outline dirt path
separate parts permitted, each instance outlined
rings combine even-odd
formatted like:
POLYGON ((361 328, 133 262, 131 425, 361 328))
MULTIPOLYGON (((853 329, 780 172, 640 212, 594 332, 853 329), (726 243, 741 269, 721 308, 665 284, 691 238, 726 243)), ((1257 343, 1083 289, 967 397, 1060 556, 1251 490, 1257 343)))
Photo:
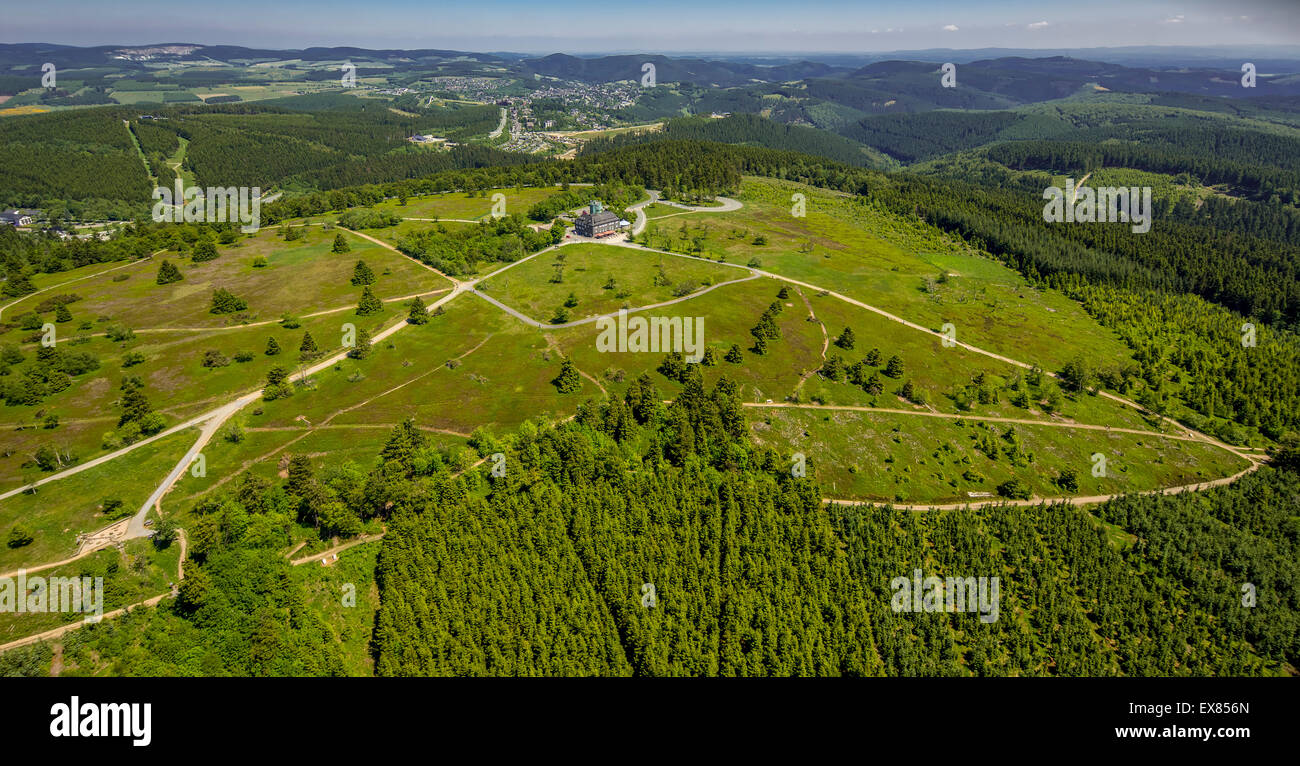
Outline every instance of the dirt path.
MULTIPOLYGON (((78 282, 100 276, 119 269, 127 267, 148 259, 135 259, 120 265, 92 274, 61 282, 22 296, 0 307, 0 317, 4 311, 11 307, 40 294, 78 282)), ((160 250, 148 256, 151 258, 165 252, 165 250, 160 250)))
POLYGON ((1259 469, 1265 463, 1253 461, 1248 467, 1231 476, 1193 484, 1139 491, 1132 491, 1103 495, 1056 497, 1058 498, 1035 497, 1026 500, 1010 500, 1003 498, 942 504, 898 504, 879 501, 831 498, 823 498, 823 502, 839 505, 861 505, 865 504, 890 505, 895 509, 915 511, 944 510, 955 510, 969 507, 973 508, 1002 505, 1023 506, 1034 506, 1045 502, 1049 503, 1062 502, 1075 506, 1101 503, 1126 495, 1147 495, 1162 494, 1169 495, 1192 491, 1200 491, 1232 483, 1243 476, 1259 469))
MULTIPOLYGON (((823 343, 820 354, 823 364, 826 362, 829 345, 829 335, 825 323, 820 321, 817 317, 811 303, 801 289, 796 286, 796 290, 807 308, 810 319, 817 322, 821 330, 823 337, 823 343)), ((807 381, 819 371, 816 368, 805 372, 794 389, 793 394, 797 396, 807 381)))
POLYGON ((308 556, 290 561, 291 565, 296 566, 320 560, 348 549, 359 545, 381 539, 386 535, 386 531, 372 535, 363 535, 351 541, 331 548, 325 551, 314 553, 308 556))
MULTIPOLYGON (((889 320, 940 339, 947 338, 943 334, 866 303, 810 283, 762 270, 736 264, 722 263, 699 257, 651 248, 622 241, 609 244, 747 270, 750 276, 711 286, 709 290, 762 276, 811 290, 872 312, 889 320)), ((59 479, 118 457, 144 444, 192 426, 206 423, 205 431, 213 430, 238 410, 261 397, 261 390, 247 394, 215 411, 203 414, 117 451, 0 495, 0 499, 12 496, 30 487, 59 479)), ((482 277, 466 281, 458 280, 413 258, 421 266, 449 280, 455 286, 448 294, 427 308, 430 312, 465 292, 471 292, 520 320, 542 329, 556 329, 595 321, 601 317, 593 317, 561 325, 545 325, 528 317, 481 291, 474 289, 474 285, 540 255, 574 241, 565 241, 541 250, 482 277)), ((1251 467, 1233 477, 1190 487, 1217 486, 1232 480, 1258 467, 1258 457, 1247 454, 1211 436, 1188 428, 1165 416, 1158 416, 1161 421, 1172 425, 1188 436, 1181 437, 1131 429, 1112 429, 1105 426, 1072 423, 1067 426, 1092 430, 1107 430, 1200 441, 1219 447, 1251 463, 1251 467)), ((1065 427, 1068 425, 1046 421, 951 415, 934 412, 856 408, 865 411, 891 412, 934 417, 945 417, 1065 427)), ((954 345, 1022 369, 1032 369, 1033 365, 959 341, 950 341, 954 345)), ((727 212, 741 208, 739 201, 718 197, 724 204, 715 208, 697 208, 671 203, 690 212, 727 212)), ((308 377, 344 359, 345 353, 339 353, 290 378, 296 380, 308 377)), ((187 454, 155 493, 154 503, 179 473, 188 466, 191 455, 187 454)), ((409 258, 394 246, 363 233, 339 226, 342 229, 409 258)), ((644 221, 644 207, 659 200, 659 193, 648 189, 650 199, 637 203, 638 222, 644 221)), ((1099 395, 1142 412, 1146 411, 1137 404, 1122 397, 1102 391, 1099 395)), ((406 326, 406 322, 400 322, 375 335, 372 342, 379 342, 406 326)), ((636 309, 645 310, 675 304, 701 295, 708 290, 673 300, 636 309)), ((1094 498, 1077 498, 1078 502, 1101 502, 1094 498)), ((827 409, 816 405, 792 405, 812 408, 827 409)), ((790 406, 778 405, 752 404, 747 406, 790 406)), ((827 348, 828 336, 824 340, 823 355, 827 348)), ((1170 491, 1182 491, 1184 487, 1175 487, 1170 491)), ((1056 377, 1054 373, 1044 371, 1047 376, 1056 377)))
POLYGON ((781 402, 777 403, 746 403, 742 406, 755 408, 792 409, 804 409, 822 411, 845 411, 915 416, 960 420, 1004 423, 1100 431, 1138 435, 1182 441, 1202 442, 1195 435, 1187 433, 1181 435, 1162 432, 1055 420, 1041 420, 947 413, 930 410, 912 410, 846 405, 828 405, 802 404, 781 402))
MULTIPOLYGON (((14 640, 0 645, 0 652, 38 642, 51 640, 62 636, 87 624, 91 624, 118 617, 140 607, 155 606, 164 599, 175 595, 175 587, 170 591, 105 613, 98 619, 88 623, 83 620, 78 620, 53 629, 14 640)), ((177 583, 184 579, 184 563, 187 553, 187 540, 183 529, 178 529, 178 539, 180 547, 177 575, 177 583)))

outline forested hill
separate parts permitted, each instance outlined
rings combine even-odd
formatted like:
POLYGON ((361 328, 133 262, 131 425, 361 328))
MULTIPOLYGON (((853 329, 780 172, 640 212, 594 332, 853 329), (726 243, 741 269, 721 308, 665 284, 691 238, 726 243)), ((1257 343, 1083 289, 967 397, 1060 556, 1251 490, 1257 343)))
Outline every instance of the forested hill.
POLYGON ((555 426, 533 421, 503 438, 477 434, 479 454, 504 453, 506 476, 493 478, 485 467, 454 477, 446 455, 409 422, 398 426, 370 465, 316 472, 307 456, 296 456, 284 480, 246 476, 200 503, 188 531, 190 557, 177 599, 74 632, 65 639, 64 662, 121 675, 315 675, 348 673, 342 654, 368 641, 378 675, 1251 675, 1293 673, 1300 656, 1300 531, 1293 511, 1300 500, 1300 450, 1291 444, 1255 474, 1209 492, 1121 497, 1088 510, 1069 505, 1007 506, 923 513, 876 506, 822 506, 814 455, 806 478, 792 477, 789 458, 750 441, 736 386, 724 378, 709 392, 692 365, 683 389, 670 405, 644 375, 620 398, 582 404, 575 419, 555 426), (308 592, 300 575, 282 554, 295 516, 350 536, 361 519, 379 518, 388 525, 374 574, 380 597, 373 630, 339 626, 308 592), (978 613, 894 611, 892 582, 919 569, 928 577, 999 577, 997 620, 983 621, 978 613), (1258 603, 1246 608, 1240 599, 1245 583, 1254 587, 1258 603))
POLYGON ((805 153, 860 167, 887 168, 895 164, 876 150, 842 136, 809 127, 779 123, 753 114, 737 114, 722 118, 702 116, 678 118, 666 121, 661 132, 638 132, 626 133, 587 143, 580 154, 588 156, 617 148, 660 140, 682 140, 705 141, 754 146, 805 153))
POLYGON ((388 450, 382 494, 396 503, 376 572, 382 598, 373 640, 378 675, 1037 675, 1252 674, 1277 672, 1300 657, 1296 593, 1297 532, 1290 510, 1300 485, 1295 474, 1268 470, 1246 484, 1207 495, 1119 499, 1091 513, 1071 506, 1007 507, 923 514, 880 507, 822 507, 815 479, 790 477, 788 458, 751 444, 730 383, 724 378, 711 393, 695 377, 666 409, 646 378, 622 399, 584 405, 575 422, 552 428, 525 427, 508 449, 506 477, 471 481, 422 476, 403 448, 388 450), (988 623, 969 613, 899 613, 892 610, 890 582, 917 569, 938 576, 997 576, 1001 583, 1000 618, 988 623), (1251 612, 1238 603, 1244 580, 1269 591, 1269 603, 1251 612), (1131 543, 1114 543, 1098 518, 1138 537, 1131 543))

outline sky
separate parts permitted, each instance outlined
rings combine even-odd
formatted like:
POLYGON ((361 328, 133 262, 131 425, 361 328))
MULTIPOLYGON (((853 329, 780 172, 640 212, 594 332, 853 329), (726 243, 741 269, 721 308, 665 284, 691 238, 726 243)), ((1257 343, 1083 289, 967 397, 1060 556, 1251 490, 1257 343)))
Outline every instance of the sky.
POLYGON ((352 46, 368 48, 432 48, 529 53, 682 52, 856 53, 929 48, 1079 48, 1142 45, 1300 44, 1300 0, 887 0, 621 0, 597 2, 394 0, 277 0, 207 0, 201 3, 172 0, 42 0, 11 4, 0 17, 0 43, 40 42, 76 45, 137 45, 168 42, 236 45, 282 49, 318 46, 352 46))

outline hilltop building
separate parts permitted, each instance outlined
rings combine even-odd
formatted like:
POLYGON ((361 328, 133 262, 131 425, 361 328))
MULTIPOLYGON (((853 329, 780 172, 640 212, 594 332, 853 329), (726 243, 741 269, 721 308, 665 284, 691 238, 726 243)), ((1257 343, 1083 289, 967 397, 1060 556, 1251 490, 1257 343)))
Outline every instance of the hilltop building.
POLYGON ((34 220, 30 211, 15 209, 0 212, 0 224, 15 226, 28 226, 32 224, 34 220))
POLYGON ((618 215, 604 209, 600 201, 593 200, 590 204, 588 211, 581 214, 575 222, 575 230, 578 235, 588 237, 603 237, 616 233, 622 222, 618 215))

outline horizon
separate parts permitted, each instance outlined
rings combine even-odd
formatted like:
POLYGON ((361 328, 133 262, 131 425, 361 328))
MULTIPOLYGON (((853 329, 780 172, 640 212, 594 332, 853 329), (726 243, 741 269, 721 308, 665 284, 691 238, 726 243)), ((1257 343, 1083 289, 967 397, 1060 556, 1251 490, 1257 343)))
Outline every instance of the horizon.
POLYGON ((285 50, 338 47, 405 50, 430 49, 541 55, 558 52, 583 55, 628 53, 758 55, 870 55, 907 50, 1056 49, 1294 45, 1300 36, 1295 16, 1281 0, 1245 0, 1228 9, 1207 0, 1155 0, 1138 6, 1124 0, 1099 0, 1080 8, 1044 8, 1024 0, 973 3, 939 0, 920 10, 879 1, 821 0, 792 7, 774 0, 725 0, 703 7, 681 0, 664 0, 652 6, 600 8, 606 18, 598 35, 576 27, 568 7, 548 8, 523 0, 509 0, 433 10, 411 0, 373 0, 361 16, 347 0, 267 5, 248 0, 232 0, 218 7, 176 9, 171 2, 144 0, 118 5, 112 15, 99 15, 93 28, 69 29, 64 20, 98 12, 102 6, 92 0, 54 0, 40 6, 11 9, 0 42, 13 44, 37 40, 50 45, 143 47, 170 43, 124 43, 119 40, 146 35, 155 40, 185 40, 185 44, 285 50))

